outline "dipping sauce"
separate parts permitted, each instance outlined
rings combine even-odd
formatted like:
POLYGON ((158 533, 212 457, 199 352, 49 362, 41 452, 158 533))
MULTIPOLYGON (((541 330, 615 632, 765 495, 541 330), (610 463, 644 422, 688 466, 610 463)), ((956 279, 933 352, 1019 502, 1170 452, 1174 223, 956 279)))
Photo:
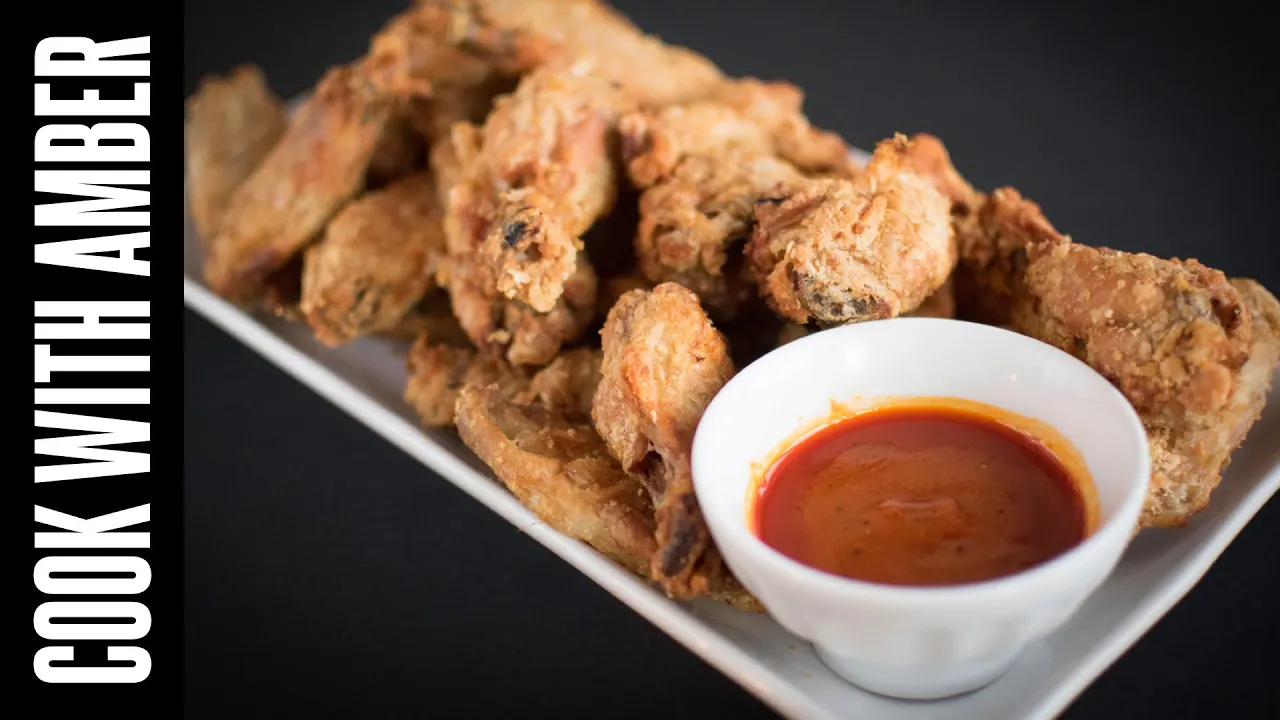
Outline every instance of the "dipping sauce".
POLYGON ((897 585, 934 586, 976 582, 1013 574, 1047 561, 1081 542, 1091 530, 1090 503, 1081 490, 1093 491, 1081 461, 1078 477, 1037 437, 981 410, 987 406, 961 403, 892 406, 846 417, 807 435, 784 451, 763 474, 751 511, 755 531, 766 544, 800 562, 831 573, 865 581, 897 585))

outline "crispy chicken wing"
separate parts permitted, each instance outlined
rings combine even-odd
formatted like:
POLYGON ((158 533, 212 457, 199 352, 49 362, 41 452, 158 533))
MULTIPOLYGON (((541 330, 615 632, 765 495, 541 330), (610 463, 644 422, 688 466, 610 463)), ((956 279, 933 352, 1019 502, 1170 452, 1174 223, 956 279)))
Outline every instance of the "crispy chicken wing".
POLYGON ((1152 444, 1153 478, 1141 521, 1144 526, 1179 526, 1207 504, 1229 456, 1260 413, 1280 351, 1276 330, 1280 306, 1262 287, 1250 281, 1229 282, 1224 275, 1193 260, 1179 261, 1061 242, 1027 245, 1027 264, 1022 276, 1024 295, 1015 297, 1011 321, 1016 330, 1043 340, 1079 357, 1115 384, 1139 413, 1152 444))
POLYGON ((632 291, 623 296, 610 313, 602 333, 604 360, 592 412, 595 426, 624 470, 643 475, 656 506, 658 547, 650 571, 669 593, 678 596, 702 595, 715 589, 727 573, 715 552, 692 487, 690 456, 694 431, 707 405, 734 372, 724 337, 712 326, 692 292, 674 283, 665 283, 650 291, 632 291))
POLYGON ((506 398, 513 398, 528 391, 531 379, 527 373, 488 353, 479 353, 472 347, 452 344, 448 341, 435 338, 428 330, 415 341, 407 358, 408 381, 404 395, 405 401, 417 411, 424 425, 431 427, 447 427, 454 424, 456 400, 465 387, 492 388, 506 398))
POLYGON ((787 83, 766 83, 750 78, 724 84, 714 96, 698 102, 630 113, 620 120, 624 160, 632 183, 643 190, 635 249, 643 273, 653 282, 675 281, 695 291, 708 311, 719 319, 731 319, 750 290, 750 281, 742 277, 741 249, 754 227, 754 206, 761 198, 786 193, 805 184, 806 174, 856 174, 845 143, 838 136, 813 128, 801 112, 802 93, 787 83))
POLYGON ((945 282, 957 260, 950 214, 951 202, 926 179, 912 170, 908 161, 911 142, 902 134, 880 143, 864 171, 855 180, 835 179, 814 181, 776 201, 757 203, 755 212, 757 225, 745 252, 762 294, 778 313, 798 324, 813 321, 829 325, 893 317, 912 311, 945 282))
POLYGON ((263 281, 317 235, 338 208, 362 189, 365 172, 395 106, 390 97, 379 91, 357 65, 331 69, 289 124, 279 142, 232 197, 225 212, 226 217, 211 243, 205 269, 206 280, 213 290, 237 303, 246 301, 261 293, 263 281))
POLYGON ((306 250, 301 307, 318 338, 327 345, 336 345, 366 334, 392 328, 413 309, 433 285, 438 264, 444 253, 442 214, 430 173, 418 172, 350 203, 329 222, 323 238, 306 250))
POLYGON ((587 422, 576 422, 538 403, 519 403, 506 398, 497 388, 467 387, 460 392, 457 405, 457 428, 465 444, 478 455, 517 498, 550 527, 563 534, 585 542, 633 572, 645 575, 655 547, 652 502, 641 484, 621 470, 599 436, 587 422))
POLYGON ((527 402, 536 401, 563 414, 570 419, 590 423, 594 395, 601 377, 602 351, 595 348, 575 348, 561 353, 548 365, 537 372, 531 380, 527 396, 519 398, 527 402))
POLYGON ((541 312, 549 312, 563 292, 563 284, 573 273, 583 245, 581 237, 596 219, 610 211, 616 197, 616 174, 613 160, 617 115, 628 107, 627 97, 609 83, 586 74, 585 65, 543 67, 524 78, 513 94, 500 98, 482 128, 478 155, 465 171, 459 184, 466 189, 453 195, 456 214, 482 220, 471 227, 483 234, 457 245, 475 243, 484 259, 494 267, 499 291, 509 298, 518 300, 541 312))
POLYGON ((716 154, 687 157, 670 174, 641 194, 640 221, 635 241, 635 250, 641 272, 652 282, 676 282, 694 291, 711 314, 719 319, 732 319, 753 288, 743 271, 742 250, 755 225, 755 206, 760 199, 804 185, 807 181, 792 165, 768 155, 743 155, 733 150, 716 154))
POLYGON ((1041 244, 1054 245, 1070 243, 1070 239, 1056 230, 1045 217, 1037 204, 1022 197, 1015 189, 1005 187, 996 190, 988 196, 979 199, 973 212, 956 216, 955 222, 959 259, 955 274, 956 298, 960 317, 995 325, 1008 325, 1014 299, 1024 294, 1023 282, 1028 247, 1041 244))
POLYGON ((723 83, 709 96, 683 105, 673 105, 630 113, 620 121, 624 157, 631 180, 640 188, 650 187, 672 173, 683 159, 692 156, 713 156, 734 149, 746 156, 765 155, 776 157, 809 174, 842 174, 852 177, 857 172, 846 144, 839 136, 813 127, 802 112, 803 94, 799 88, 784 82, 764 82, 752 77, 723 83))
POLYGON ((504 355, 509 362, 520 365, 540 366, 549 363, 564 345, 581 339, 594 320, 597 279, 589 263, 577 262, 573 273, 565 284, 565 291, 549 313, 539 313, 523 303, 502 298, 497 291, 492 269, 474 254, 445 257, 442 272, 456 316, 474 345, 504 355))
POLYGON ((660 105, 704 97, 724 79, 714 64, 691 50, 666 45, 656 38, 643 33, 626 18, 605 3, 594 0, 418 0, 421 22, 448 43, 477 55, 509 73, 522 73, 553 61, 590 59, 595 73, 604 78, 625 83, 636 92, 642 103, 660 105))
POLYGON ((203 244, 207 245, 215 233, 233 193, 250 175, 279 139, 285 128, 285 113, 283 104, 270 90, 260 69, 248 65, 236 67, 227 77, 210 76, 203 79, 196 92, 186 103, 186 144, 191 212, 203 244))

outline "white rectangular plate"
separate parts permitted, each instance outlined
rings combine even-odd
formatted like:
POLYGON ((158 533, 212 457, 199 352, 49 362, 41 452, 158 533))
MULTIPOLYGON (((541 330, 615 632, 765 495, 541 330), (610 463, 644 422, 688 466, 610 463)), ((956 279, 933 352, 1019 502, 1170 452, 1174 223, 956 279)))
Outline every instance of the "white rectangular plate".
POLYGON ((519 504, 459 440, 447 433, 422 429, 401 396, 406 382, 403 345, 381 340, 361 340, 333 350, 316 343, 307 327, 270 317, 250 316, 213 295, 203 283, 197 237, 188 213, 184 241, 184 301, 190 307, 537 540, 699 656, 785 716, 798 719, 875 718, 881 720, 1052 719, 1195 585, 1246 523, 1280 487, 1280 446, 1266 439, 1280 437, 1280 382, 1273 391, 1266 411, 1236 455, 1210 506, 1181 531, 1147 531, 1140 534, 1108 581, 1059 632, 1029 647, 1012 670, 992 685, 963 697, 933 702, 897 701, 864 692, 837 679, 807 645, 768 617, 740 612, 715 602, 675 602, 581 543, 557 534, 519 504))

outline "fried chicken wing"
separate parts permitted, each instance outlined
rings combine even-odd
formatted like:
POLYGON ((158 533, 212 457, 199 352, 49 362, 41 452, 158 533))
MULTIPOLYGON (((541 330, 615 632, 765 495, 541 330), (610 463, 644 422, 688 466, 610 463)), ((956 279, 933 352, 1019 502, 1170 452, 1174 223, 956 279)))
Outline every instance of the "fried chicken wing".
POLYGON ((557 410, 572 420, 590 421, 594 396, 601 377, 602 351, 595 348, 577 348, 562 352, 548 365, 537 372, 532 378, 525 401, 536 401, 547 407, 557 410))
POLYGON ((511 73, 523 73, 554 61, 590 60, 598 76, 628 85, 645 104, 662 105, 699 98, 713 91, 724 78, 717 67, 707 59, 688 49, 665 45, 657 38, 644 34, 616 10, 597 0, 419 0, 417 8, 423 25, 431 28, 436 36, 511 73))
POLYGON ((284 106, 269 88, 259 67, 245 65, 237 67, 226 77, 211 76, 203 78, 196 92, 186 103, 186 144, 191 212, 203 244, 207 246, 215 233, 235 190, 248 178, 284 132, 286 122, 284 106))
POLYGON ((910 140, 900 135, 879 144, 865 171, 852 181, 843 179, 817 180, 775 201, 758 203, 755 210, 757 225, 745 252, 762 294, 778 313, 798 324, 813 321, 829 325, 892 317, 914 310, 946 281, 957 259, 948 199, 909 167, 910 140))
POLYGON ((456 404, 460 393, 466 388, 491 388, 506 398, 513 398, 528 391, 531 379, 523 370, 487 353, 479 353, 472 347, 455 345, 434 338, 428 330, 416 340, 407 357, 408 382, 404 394, 405 401, 417 411, 424 425, 431 427, 447 427, 454 424, 456 404))
POLYGON ((490 352, 501 353, 509 362, 519 365, 541 366, 551 361, 564 345, 581 339, 594 320, 597 279, 589 263, 577 262, 573 273, 565 284, 564 292, 550 312, 541 314, 521 302, 504 299, 497 291, 492 269, 473 253, 447 256, 444 260, 442 272, 456 316, 473 344, 490 352))
POLYGON ((753 290, 750 279, 743 274, 742 249, 755 226, 755 206, 760 199, 806 184, 806 180, 792 165, 768 155, 744 156, 731 150, 717 154, 685 158, 664 180, 644 191, 640 200, 640 222, 635 241, 635 250, 641 272, 652 282, 676 282, 694 291, 716 319, 732 319, 743 301, 753 290))
POLYGON ((802 111, 803 91, 786 82, 765 82, 751 77, 722 83, 712 95, 687 104, 667 106, 628 114, 620 122, 624 157, 630 179, 640 188, 650 187, 672 173, 684 158, 695 156, 713 156, 733 149, 745 156, 764 155, 780 158, 806 174, 841 174, 853 177, 857 172, 846 144, 838 135, 812 127, 802 111))
POLYGON ((421 171, 349 203, 329 222, 323 238, 306 250, 301 308, 319 340, 329 345, 336 345, 366 334, 392 328, 413 309, 433 285, 438 264, 444 253, 442 215, 431 174, 421 171))
POLYGON ((727 573, 714 550, 693 490, 690 457, 694 431, 708 403, 735 372, 723 336, 712 326, 692 292, 674 283, 665 283, 650 291, 632 291, 623 296, 611 311, 602 333, 604 360, 592 411, 595 426, 624 470, 642 475, 655 500, 658 548, 651 566, 651 575, 673 596, 696 596, 714 590, 727 573))
POLYGON ((635 249, 643 274, 653 282, 675 281, 695 291, 708 311, 719 319, 731 319, 751 289, 750 280, 742 277, 741 249, 755 224, 754 207, 761 198, 784 194, 804 185, 808 174, 833 174, 851 176, 856 172, 844 142, 838 136, 813 128, 801 112, 802 93, 786 83, 766 83, 750 78, 727 83, 712 97, 699 102, 631 113, 620 120, 623 154, 632 183, 643 190, 635 249))
POLYGON ((548 312, 559 298, 583 247, 581 236, 601 216, 609 212, 616 198, 616 174, 613 158, 618 114, 629 107, 629 100, 611 84, 587 74, 587 66, 580 64, 567 67, 545 66, 525 77, 513 94, 500 98, 481 130, 481 144, 476 161, 469 165, 462 179, 468 190, 453 199, 469 203, 454 212, 483 219, 482 237, 473 238, 482 256, 495 268, 499 292, 540 312, 548 312))
POLYGON ((1193 261, 1163 260, 1155 257, 1069 243, 1029 244, 1022 282, 1025 295, 1015 297, 1011 321, 1013 328, 1074 354, 1110 380, 1138 411, 1152 444, 1153 480, 1141 520, 1143 526, 1178 527, 1206 505, 1229 457, 1261 411, 1280 352, 1276 330, 1280 306, 1260 285, 1247 281, 1229 282, 1223 274, 1193 261))
POLYGON ((457 405, 457 428, 463 442, 483 460, 518 500, 555 531, 583 541, 637 574, 647 575, 649 560, 655 548, 652 502, 641 484, 620 469, 597 433, 586 422, 575 422, 537 403, 524 404, 511 401, 495 388, 468 387, 460 392, 457 405))
POLYGON ((959 316, 992 325, 1008 325, 1015 298, 1026 293, 1022 285, 1027 258, 1027 248, 1034 245, 1056 245, 1070 243, 1070 239, 1057 231, 1045 217, 1037 204, 1022 197, 1015 189, 1005 187, 977 200, 974 211, 955 217, 955 222, 959 259, 955 274, 956 297, 959 316))
POLYGON ((309 99, 290 122, 279 142, 231 197, 219 230, 211 243, 205 269, 206 280, 214 291, 234 302, 245 302, 261 292, 263 281, 317 235, 338 208, 362 189, 366 170, 395 104, 353 65, 329 70, 309 99))

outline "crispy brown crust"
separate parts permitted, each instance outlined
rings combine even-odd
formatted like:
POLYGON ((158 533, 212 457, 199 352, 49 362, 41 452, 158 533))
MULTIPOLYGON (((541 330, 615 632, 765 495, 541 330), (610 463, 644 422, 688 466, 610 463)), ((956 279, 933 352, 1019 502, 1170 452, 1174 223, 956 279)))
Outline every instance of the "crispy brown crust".
POLYGON ((645 574, 654 548, 654 528, 651 502, 643 487, 619 467, 589 424, 572 422, 561 415, 538 404, 524 404, 508 400, 495 388, 468 387, 460 392, 456 409, 459 436, 494 472, 513 494, 545 523, 565 535, 582 540, 635 573, 645 574))
POLYGON ((902 134, 879 144, 865 171, 854 180, 837 179, 814 181, 782 196, 778 202, 756 203, 755 214, 757 225, 745 253, 761 294, 780 315, 796 323, 816 322, 829 325, 895 317, 914 310, 947 280, 957 259, 949 202, 927 179, 915 173, 908 161, 911 144, 902 134))
POLYGON ((205 268, 206 283, 217 293, 235 302, 246 302, 261 292, 263 281, 315 237, 338 208, 362 189, 366 169, 394 107, 393 100, 375 87, 358 67, 351 66, 332 69, 290 123, 279 142, 232 197, 226 211, 226 219, 210 245, 205 268))
POLYGON ((722 74, 709 60, 688 49, 666 45, 656 38, 640 32, 629 20, 605 3, 592 0, 418 0, 421 22, 442 40, 483 59, 508 73, 523 73, 551 62, 589 60, 601 77, 628 85, 645 104, 661 105, 682 102, 710 94, 723 80, 722 74))
POLYGON ((418 172, 348 204, 329 222, 323 238, 306 250, 301 308, 318 339, 329 345, 337 345, 363 335, 394 328, 418 303, 434 284, 437 267, 444 254, 443 215, 437 201, 434 183, 429 173, 418 172))
POLYGON ((260 68, 242 64, 225 77, 209 76, 202 79, 196 93, 186 101, 186 150, 191 213, 203 244, 207 246, 216 232, 234 192, 250 175, 279 139, 286 125, 284 104, 272 93, 260 68))
POLYGON ((710 548, 710 536, 693 491, 690 458, 693 434, 706 406, 734 372, 724 337, 712 326, 691 290, 666 282, 649 291, 633 291, 624 295, 613 308, 602 332, 604 359, 592 410, 595 426, 625 471, 643 474, 654 498, 657 520, 657 547, 649 573, 672 595, 686 597, 705 595, 720 586, 727 571, 710 548))

